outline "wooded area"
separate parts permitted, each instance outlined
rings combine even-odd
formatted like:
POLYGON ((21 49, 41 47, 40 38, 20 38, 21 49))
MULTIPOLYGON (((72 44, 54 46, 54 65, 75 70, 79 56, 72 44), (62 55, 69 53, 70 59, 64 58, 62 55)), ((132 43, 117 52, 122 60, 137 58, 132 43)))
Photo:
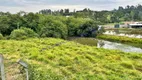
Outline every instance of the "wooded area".
POLYGON ((117 23, 125 21, 129 21, 133 20, 138 21, 142 20, 142 5, 138 4, 140 5, 134 6, 128 6, 124 8, 120 6, 118 9, 115 9, 111 11, 95 11, 85 8, 84 10, 80 11, 76 11, 72 12, 68 9, 63 10, 63 9, 57 11, 53 11, 49 9, 42 10, 36 13, 27 13, 23 11, 18 12, 20 13, 15 14, 0 12, 0 28, 1 38, 3 37, 1 36, 6 36, 7 39, 11 38, 12 39, 23 39, 27 37, 53 37, 66 39, 68 37, 76 36, 95 37, 98 33, 102 33, 97 31, 98 29, 98 25, 109 23, 117 23))

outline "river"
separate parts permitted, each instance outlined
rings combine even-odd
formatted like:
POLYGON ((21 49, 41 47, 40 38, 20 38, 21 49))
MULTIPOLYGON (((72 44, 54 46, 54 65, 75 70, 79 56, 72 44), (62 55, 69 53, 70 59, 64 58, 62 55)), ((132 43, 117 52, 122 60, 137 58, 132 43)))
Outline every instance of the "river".
POLYGON ((99 48, 102 48, 114 50, 119 50, 125 52, 141 53, 142 53, 142 49, 141 48, 128 45, 120 43, 113 42, 102 40, 98 40, 94 38, 74 38, 69 40, 73 41, 86 45, 95 46, 99 48))
POLYGON ((128 45, 120 43, 113 42, 101 40, 99 40, 97 46, 99 48, 111 49, 115 50, 119 50, 125 52, 129 52, 142 53, 142 49, 137 47, 135 47, 128 45))

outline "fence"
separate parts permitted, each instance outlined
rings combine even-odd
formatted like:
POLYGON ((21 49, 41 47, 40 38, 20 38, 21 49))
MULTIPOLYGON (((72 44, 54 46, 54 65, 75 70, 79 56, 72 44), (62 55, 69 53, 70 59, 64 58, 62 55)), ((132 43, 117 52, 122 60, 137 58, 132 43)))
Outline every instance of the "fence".
POLYGON ((16 62, 14 62, 5 58, 5 60, 3 56, 4 55, 0 55, 0 71, 1 75, 0 76, 0 80, 29 80, 28 71, 28 67, 27 63, 23 62, 25 61, 19 60, 16 62))

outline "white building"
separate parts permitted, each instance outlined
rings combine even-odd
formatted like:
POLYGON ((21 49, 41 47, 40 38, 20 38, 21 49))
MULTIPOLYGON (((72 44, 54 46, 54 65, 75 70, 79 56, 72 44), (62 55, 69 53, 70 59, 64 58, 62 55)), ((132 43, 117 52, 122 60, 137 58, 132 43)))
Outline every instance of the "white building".
POLYGON ((129 24, 129 28, 142 28, 142 23, 138 22, 136 22, 132 24, 129 24))

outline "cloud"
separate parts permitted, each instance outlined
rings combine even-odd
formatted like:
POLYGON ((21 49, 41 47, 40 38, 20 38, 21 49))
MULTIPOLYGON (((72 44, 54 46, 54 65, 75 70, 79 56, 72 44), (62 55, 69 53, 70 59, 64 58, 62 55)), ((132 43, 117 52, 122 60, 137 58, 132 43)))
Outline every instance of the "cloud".
POLYGON ((95 10, 111 10, 115 8, 118 8, 118 6, 122 6, 125 7, 127 5, 133 5, 142 4, 142 0, 0 0, 0 10, 3 11, 9 11, 13 13, 17 12, 21 10, 27 11, 30 12, 36 12, 42 9, 50 9, 57 10, 62 8, 65 9, 63 8, 68 8, 72 10, 75 9, 79 10, 85 8, 89 8, 95 10))

